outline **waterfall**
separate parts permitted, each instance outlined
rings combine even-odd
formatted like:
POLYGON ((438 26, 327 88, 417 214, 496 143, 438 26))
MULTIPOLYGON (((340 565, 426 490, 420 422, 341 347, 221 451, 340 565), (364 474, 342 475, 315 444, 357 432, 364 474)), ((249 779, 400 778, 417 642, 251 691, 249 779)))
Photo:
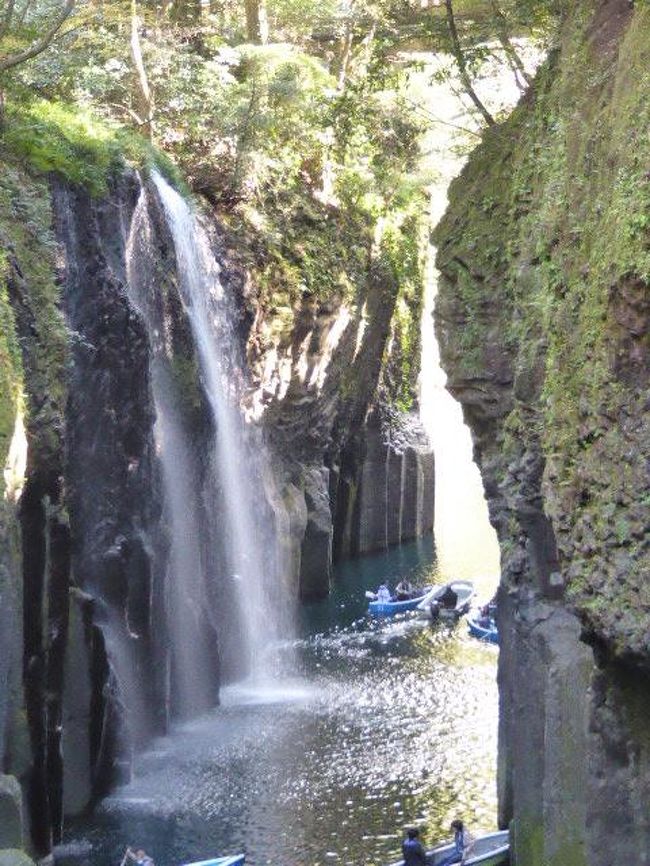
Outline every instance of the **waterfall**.
POLYGON ((209 477, 204 490, 204 510, 219 521, 216 531, 221 549, 221 579, 232 589, 238 603, 241 634, 233 636, 239 639, 241 655, 247 659, 249 672, 258 677, 266 676, 266 650, 279 634, 283 598, 279 598, 282 574, 274 517, 266 501, 264 486, 265 460, 262 444, 246 426, 240 407, 241 390, 245 383, 244 365, 236 332, 237 310, 219 280, 220 268, 214 257, 205 231, 185 200, 157 173, 153 178, 174 243, 181 299, 188 317, 196 349, 202 383, 212 416, 213 432, 209 457, 209 477))
POLYGON ((170 537, 168 572, 165 578, 167 618, 170 639, 173 706, 179 716, 188 717, 215 704, 217 693, 217 679, 210 634, 204 611, 206 607, 205 568, 197 528, 200 524, 197 506, 197 478, 191 457, 192 449, 190 440, 179 415, 177 393, 171 378, 165 315, 155 278, 155 253, 147 190, 143 187, 131 221, 126 250, 128 296, 145 324, 151 349, 150 371, 152 393, 156 415, 154 436, 163 474, 165 515, 170 537))

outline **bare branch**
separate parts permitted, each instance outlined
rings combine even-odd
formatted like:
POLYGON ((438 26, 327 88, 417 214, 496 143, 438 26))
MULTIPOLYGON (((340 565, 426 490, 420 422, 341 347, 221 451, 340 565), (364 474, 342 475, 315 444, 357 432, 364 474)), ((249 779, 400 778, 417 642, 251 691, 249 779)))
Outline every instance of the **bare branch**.
POLYGON ((54 20, 45 34, 34 42, 27 48, 14 54, 0 58, 0 73, 4 72, 38 55, 50 45, 57 33, 73 11, 75 4, 75 0, 66 0, 65 6, 57 18, 54 20))
POLYGON ((109 102, 105 104, 124 113, 133 121, 136 126, 144 126, 149 120, 145 118, 144 120, 130 107, 114 102, 109 102))

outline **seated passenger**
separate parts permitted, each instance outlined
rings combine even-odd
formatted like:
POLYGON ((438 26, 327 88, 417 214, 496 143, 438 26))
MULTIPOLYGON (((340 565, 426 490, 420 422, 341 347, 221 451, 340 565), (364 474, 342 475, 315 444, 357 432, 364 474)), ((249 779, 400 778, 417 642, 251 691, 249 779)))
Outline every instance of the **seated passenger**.
POLYGON ((388 584, 384 583, 380 585, 377 591, 377 601, 383 603, 387 603, 391 601, 391 593, 388 584))
POLYGON ((411 599, 414 595, 414 591, 413 586, 408 579, 404 578, 397 584, 396 591, 396 596, 397 600, 402 601, 411 599))
POLYGON ((443 608, 448 609, 453 609, 456 607, 458 600, 458 594, 452 589, 450 585, 447 585, 444 590, 438 598, 439 601, 443 608))
POLYGON ((411 828, 407 830, 407 837, 402 844, 402 849, 405 866, 426 866, 426 853, 422 844, 419 840, 419 832, 417 828, 411 828))

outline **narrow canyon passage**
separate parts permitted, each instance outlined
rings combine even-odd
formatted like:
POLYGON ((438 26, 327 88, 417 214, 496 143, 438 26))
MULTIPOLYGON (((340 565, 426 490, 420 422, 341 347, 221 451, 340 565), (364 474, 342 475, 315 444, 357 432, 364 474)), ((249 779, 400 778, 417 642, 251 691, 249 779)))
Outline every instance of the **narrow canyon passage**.
MULTIPOLYGON (((180 725, 136 759, 133 781, 105 799, 92 819, 71 825, 67 834, 72 863, 101 866, 118 863, 126 844, 143 845, 161 866, 243 850, 252 866, 282 863, 292 866, 336 864, 379 866, 398 858, 404 826, 417 823, 430 843, 446 836, 450 819, 462 814, 474 829, 492 830, 496 821, 496 762, 497 726, 496 647, 479 644, 467 635, 464 620, 457 627, 434 626, 411 615, 384 622, 368 618, 365 593, 387 580, 393 587, 406 574, 416 585, 461 578, 474 580, 479 598, 487 601, 498 585, 498 545, 489 523, 480 477, 473 461, 469 430, 464 426, 460 407, 446 391, 433 328, 436 274, 430 249, 421 324, 420 418, 434 445, 436 457, 436 535, 339 564, 333 577, 334 592, 325 600, 301 606, 294 638, 285 623, 284 640, 267 646, 261 664, 266 677, 256 676, 221 688, 221 707, 187 724, 180 725)), ((446 177, 437 192, 439 205, 444 206, 446 177)))

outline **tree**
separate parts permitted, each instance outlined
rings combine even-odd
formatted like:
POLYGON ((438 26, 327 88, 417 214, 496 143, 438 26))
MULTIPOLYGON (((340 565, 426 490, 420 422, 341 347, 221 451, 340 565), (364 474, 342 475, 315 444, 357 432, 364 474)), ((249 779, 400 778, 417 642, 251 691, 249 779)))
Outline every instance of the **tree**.
POLYGON ((153 124, 154 106, 153 97, 143 60, 139 34, 139 21, 137 10, 136 0, 132 0, 131 11, 131 56, 137 77, 136 112, 142 130, 150 140, 153 136, 153 124))
POLYGON ((495 125, 495 120, 482 101, 474 89, 471 77, 469 73, 463 49, 461 45, 456 24, 452 0, 445 0, 446 13, 451 43, 451 50, 457 65, 461 81, 467 94, 486 122, 490 126, 495 125))
POLYGON ((265 0, 245 0, 245 6, 248 41, 254 44, 267 44, 269 34, 268 27, 268 21, 265 0))
POLYGON ((499 41, 504 51, 506 57, 512 69, 518 84, 523 81, 526 86, 530 86, 532 82, 532 78, 527 72, 519 54, 511 41, 509 23, 497 0, 491 0, 491 8, 493 13, 499 41))
MULTIPOLYGON (((43 32, 34 38, 24 47, 4 55, 0 55, 0 73, 4 73, 13 68, 37 56, 49 47, 74 9, 76 0, 65 0, 63 6, 48 19, 42 21, 43 32)), ((19 38, 21 30, 25 28, 30 11, 31 3, 27 0, 19 10, 16 0, 4 0, 4 12, 0 26, 0 45, 10 34, 19 38)))

